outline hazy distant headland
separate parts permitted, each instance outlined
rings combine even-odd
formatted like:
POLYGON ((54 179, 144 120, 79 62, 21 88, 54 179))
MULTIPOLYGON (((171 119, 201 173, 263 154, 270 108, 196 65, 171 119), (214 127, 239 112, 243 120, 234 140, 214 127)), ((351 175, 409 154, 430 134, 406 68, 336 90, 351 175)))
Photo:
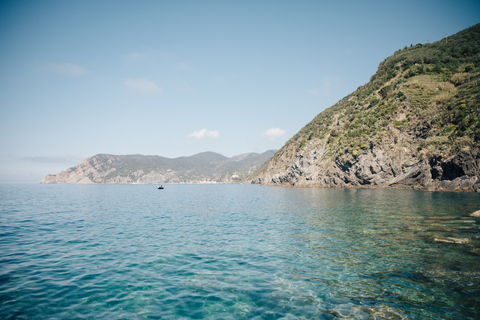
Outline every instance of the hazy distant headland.
POLYGON ((159 156, 133 155, 121 155, 99 154, 85 159, 81 164, 58 173, 45 176, 40 183, 47 184, 55 183, 74 184, 125 184, 136 183, 140 184, 183 183, 240 183, 257 169, 275 153, 273 149, 260 154, 256 153, 250 153, 239 155, 229 158, 217 153, 211 152, 200 153, 189 157, 181 157, 172 159, 159 156))

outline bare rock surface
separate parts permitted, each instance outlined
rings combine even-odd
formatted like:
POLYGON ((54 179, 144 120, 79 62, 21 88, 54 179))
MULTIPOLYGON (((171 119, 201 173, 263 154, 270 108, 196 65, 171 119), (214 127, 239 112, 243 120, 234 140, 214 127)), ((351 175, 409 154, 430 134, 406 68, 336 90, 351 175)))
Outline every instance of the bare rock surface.
POLYGON ((473 217, 480 217, 480 210, 474 212, 470 215, 473 217))

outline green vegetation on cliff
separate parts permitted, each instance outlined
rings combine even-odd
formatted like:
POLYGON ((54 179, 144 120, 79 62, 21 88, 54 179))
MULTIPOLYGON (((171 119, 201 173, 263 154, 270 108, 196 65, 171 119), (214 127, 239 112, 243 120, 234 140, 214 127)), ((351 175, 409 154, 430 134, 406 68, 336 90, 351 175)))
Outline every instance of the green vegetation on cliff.
POLYGON ((376 147, 386 150, 409 150, 418 161, 428 162, 433 160, 440 161, 457 153, 466 146, 479 146, 480 139, 480 23, 440 41, 433 43, 412 45, 399 50, 381 62, 376 73, 372 76, 369 82, 318 115, 289 140, 258 172, 258 176, 274 168, 278 171, 285 170, 296 158, 322 146, 324 159, 336 162, 338 166, 351 167, 366 150, 376 147))

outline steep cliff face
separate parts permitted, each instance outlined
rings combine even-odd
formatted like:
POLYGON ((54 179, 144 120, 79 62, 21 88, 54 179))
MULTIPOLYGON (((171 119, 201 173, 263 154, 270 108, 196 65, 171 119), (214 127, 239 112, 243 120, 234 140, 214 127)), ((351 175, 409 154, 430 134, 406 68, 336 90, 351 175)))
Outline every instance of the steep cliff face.
MULTIPOLYGON (((305 187, 366 187, 407 188, 429 190, 458 191, 473 191, 480 192, 480 155, 479 148, 465 147, 456 154, 446 159, 432 157, 429 162, 420 161, 410 149, 397 147, 387 150, 372 144, 359 156, 344 163, 340 158, 325 155, 325 149, 320 146, 315 146, 309 151, 300 153, 292 159, 280 156, 272 166, 263 170, 261 174, 255 176, 251 182, 268 185, 287 185, 305 187)), ((312 146, 318 141, 313 140, 312 146)))
POLYGON ((480 25, 476 25, 453 36, 433 44, 418 45, 398 51, 380 64, 377 72, 368 83, 323 112, 303 128, 291 139, 265 164, 251 177, 254 184, 335 187, 382 187, 439 190, 480 191, 480 25))
POLYGON ((239 183, 258 168, 265 161, 273 155, 275 151, 268 151, 261 154, 251 153, 229 158, 213 152, 207 152, 188 157, 182 157, 173 159, 157 156, 129 155, 115 155, 101 154, 85 159, 81 164, 63 171, 54 175, 50 174, 44 177, 40 183, 94 184, 98 183, 107 184, 120 184, 137 183, 141 184, 184 183, 239 183))

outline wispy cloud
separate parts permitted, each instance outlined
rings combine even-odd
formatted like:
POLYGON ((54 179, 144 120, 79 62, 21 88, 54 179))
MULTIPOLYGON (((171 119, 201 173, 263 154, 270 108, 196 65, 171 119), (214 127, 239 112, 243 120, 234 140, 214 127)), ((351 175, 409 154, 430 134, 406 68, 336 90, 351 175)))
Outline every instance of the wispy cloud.
POLYGON ((313 96, 318 96, 320 95, 320 91, 319 93, 318 89, 314 88, 310 90, 306 90, 307 93, 313 96))
POLYGON ((320 97, 327 98, 331 96, 332 92, 338 88, 341 83, 341 78, 337 76, 331 76, 333 77, 328 77, 324 79, 323 78, 322 84, 321 86, 317 86, 311 89, 305 90, 305 92, 312 96, 316 97, 320 97))
POLYGON ((221 135, 220 134, 217 130, 209 130, 206 128, 204 128, 198 131, 195 131, 187 135, 187 137, 192 138, 199 140, 199 139, 212 138, 216 139, 217 138, 221 135))
POLYGON ((134 52, 125 55, 124 58, 126 62, 131 62, 136 61, 143 60, 147 58, 147 55, 144 53, 134 52))
POLYGON ((286 132, 284 129, 278 128, 271 128, 269 129, 263 133, 263 136, 272 141, 273 141, 284 136, 286 132))
POLYGON ((78 76, 83 75, 89 72, 88 69, 78 65, 66 63, 51 63, 45 65, 39 66, 40 71, 41 70, 46 70, 46 71, 62 75, 78 76))
POLYGON ((19 160, 31 162, 35 163, 54 164, 64 164, 66 165, 77 164, 81 163, 84 159, 88 157, 87 155, 69 155, 67 156, 39 156, 27 157, 19 158, 19 160))
POLYGON ((193 68, 189 65, 188 64, 183 62, 180 62, 176 64, 175 69, 179 71, 190 72, 188 71, 193 71, 193 68))
POLYGON ((124 80, 124 84, 127 88, 140 93, 154 95, 158 95, 162 94, 163 90, 155 84, 155 82, 146 79, 140 78, 136 79, 126 79, 124 80))
POLYGON ((223 76, 218 75, 213 78, 213 79, 217 84, 224 85, 228 84, 227 78, 226 80, 223 76))
POLYGON ((188 63, 183 61, 179 61, 165 52, 151 48, 138 51, 128 53, 123 56, 123 61, 125 65, 136 68, 141 67, 167 67, 174 71, 179 72, 190 72, 194 71, 194 67, 188 63))
POLYGON ((137 52, 132 52, 128 54, 124 55, 123 60, 124 58, 124 63, 128 65, 142 64, 146 63, 148 64, 152 64, 156 63, 159 59, 161 61, 162 53, 156 50, 152 49, 147 49, 137 52))
POLYGON ((184 82, 179 82, 174 85, 174 86, 176 90, 180 93, 191 93, 195 91, 193 87, 188 83, 184 82))
POLYGON ((40 163, 67 163, 71 162, 71 160, 65 157, 49 157, 43 156, 45 157, 24 157, 20 159, 22 160, 40 163))

